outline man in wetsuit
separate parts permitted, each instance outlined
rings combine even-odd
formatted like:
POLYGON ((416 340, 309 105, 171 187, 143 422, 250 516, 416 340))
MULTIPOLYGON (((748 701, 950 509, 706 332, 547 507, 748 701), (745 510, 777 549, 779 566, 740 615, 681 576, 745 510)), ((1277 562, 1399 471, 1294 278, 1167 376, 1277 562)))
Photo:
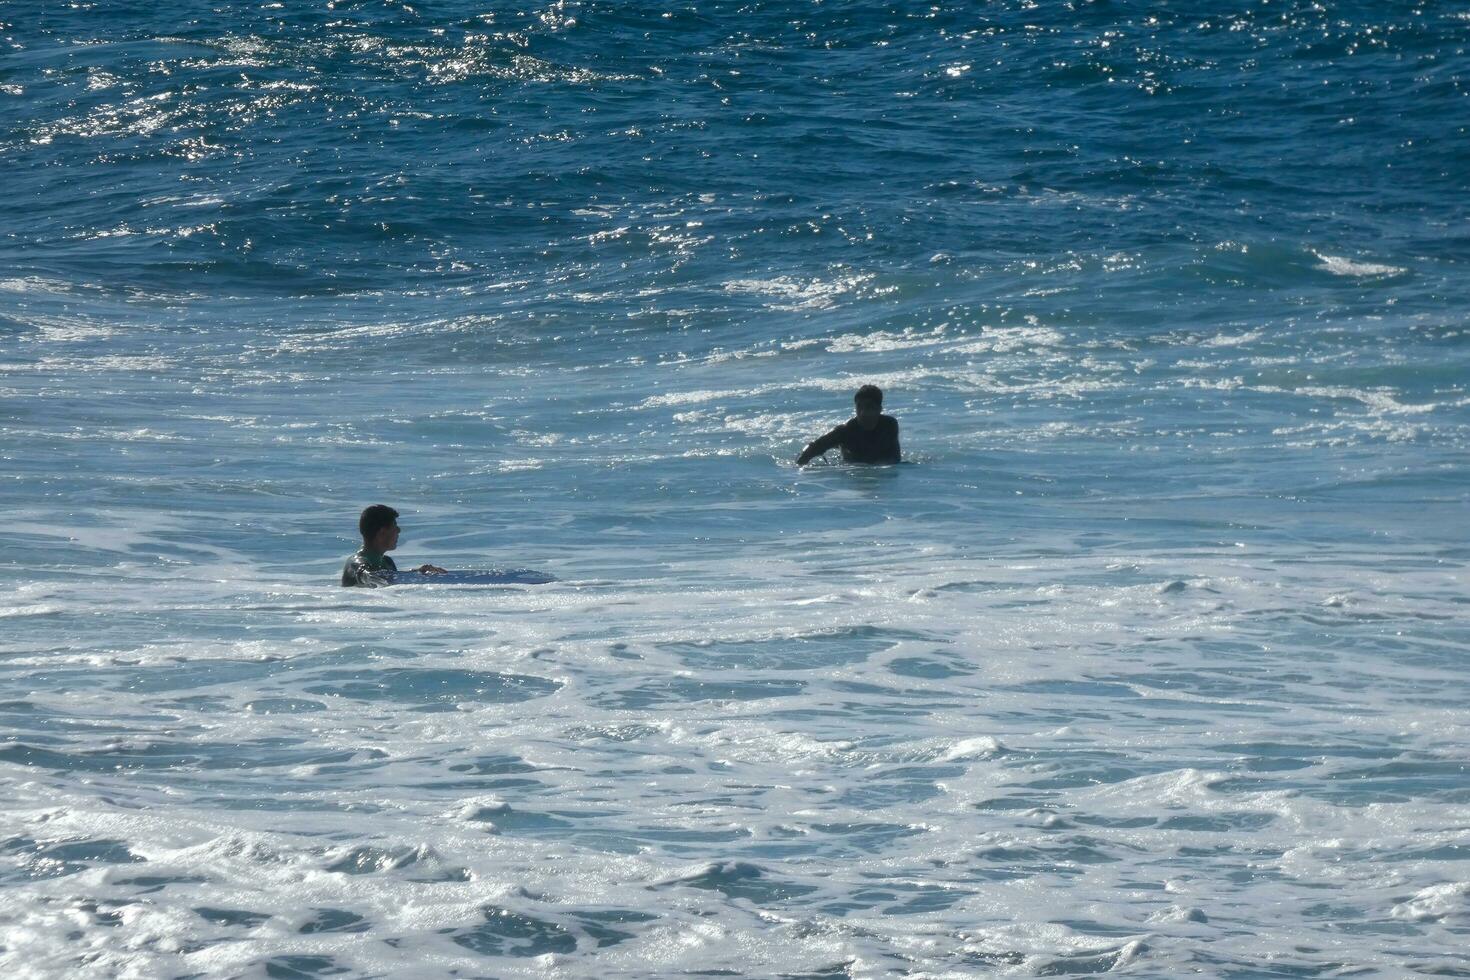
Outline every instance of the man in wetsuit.
MULTIPOLYGON (((359 526, 364 546, 346 561, 342 575, 342 586, 378 587, 391 584, 398 570, 396 563, 385 553, 397 547, 400 531, 397 521, 398 511, 380 503, 365 508, 360 517, 359 526)), ((444 574, 445 569, 426 564, 412 570, 424 574, 444 574)))
POLYGON ((854 399, 856 414, 853 418, 810 443, 796 460, 798 466, 804 465, 833 448, 840 448, 846 462, 890 464, 899 462, 901 457, 897 420, 882 413, 882 391, 874 385, 864 385, 856 392, 854 399))

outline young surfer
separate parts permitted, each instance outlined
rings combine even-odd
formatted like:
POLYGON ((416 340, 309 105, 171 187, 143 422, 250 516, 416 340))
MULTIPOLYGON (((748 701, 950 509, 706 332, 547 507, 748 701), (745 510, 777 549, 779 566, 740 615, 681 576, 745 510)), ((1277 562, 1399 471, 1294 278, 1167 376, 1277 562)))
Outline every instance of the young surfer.
MULTIPOLYGON (((396 564, 386 553, 396 548, 399 541, 400 529, 397 523, 398 511, 381 503, 364 508, 359 520, 359 528, 363 542, 362 548, 348 559, 344 565, 341 585, 346 586, 375 587, 392 584, 394 576, 398 571, 396 564)), ((429 564, 425 564, 411 571, 426 574, 442 574, 445 569, 429 564)))
POLYGON ((882 391, 874 385, 863 385, 854 396, 855 416, 809 444, 797 459, 797 465, 801 466, 832 449, 840 447, 844 460, 850 462, 886 464, 899 462, 901 457, 897 420, 882 413, 882 391))

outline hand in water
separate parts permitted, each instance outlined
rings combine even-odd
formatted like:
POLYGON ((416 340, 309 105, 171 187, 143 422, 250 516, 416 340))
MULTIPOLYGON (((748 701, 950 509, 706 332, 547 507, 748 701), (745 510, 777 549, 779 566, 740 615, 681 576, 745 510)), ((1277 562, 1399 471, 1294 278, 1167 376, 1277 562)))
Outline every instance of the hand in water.
POLYGON ((447 573, 447 569, 442 568, 431 564, 425 564, 414 570, 423 574, 442 574, 447 573))

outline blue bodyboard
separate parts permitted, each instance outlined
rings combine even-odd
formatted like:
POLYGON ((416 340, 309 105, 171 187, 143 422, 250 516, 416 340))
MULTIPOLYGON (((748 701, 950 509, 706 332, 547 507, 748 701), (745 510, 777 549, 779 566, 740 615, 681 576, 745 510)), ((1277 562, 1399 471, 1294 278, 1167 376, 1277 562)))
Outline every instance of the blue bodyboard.
POLYGON ((461 586, 518 585, 532 585, 545 584, 557 581, 554 575, 532 569, 493 569, 489 570, 453 570, 438 574, 426 574, 404 570, 386 575, 392 585, 438 585, 461 586))

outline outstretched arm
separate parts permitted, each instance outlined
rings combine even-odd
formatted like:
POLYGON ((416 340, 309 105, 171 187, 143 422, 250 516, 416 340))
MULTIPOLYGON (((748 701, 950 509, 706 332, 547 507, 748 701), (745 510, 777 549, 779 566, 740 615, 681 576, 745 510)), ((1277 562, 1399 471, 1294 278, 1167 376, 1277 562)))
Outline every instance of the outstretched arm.
POLYGON ((840 444, 843 427, 839 426, 810 443, 799 456, 796 462, 798 466, 805 465, 814 458, 823 454, 840 444))

